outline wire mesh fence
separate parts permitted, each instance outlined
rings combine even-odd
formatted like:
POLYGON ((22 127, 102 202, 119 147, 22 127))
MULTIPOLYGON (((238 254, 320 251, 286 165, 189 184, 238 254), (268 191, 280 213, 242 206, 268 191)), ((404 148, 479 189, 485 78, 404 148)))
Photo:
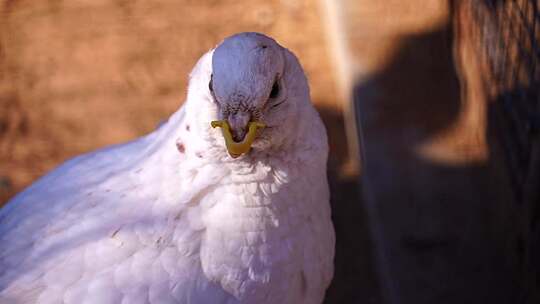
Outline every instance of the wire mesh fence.
POLYGON ((490 124, 494 124, 495 136, 502 148, 517 206, 519 223, 523 228, 522 234, 518 237, 517 248, 523 273, 524 295, 520 303, 534 303, 539 299, 540 257, 540 147, 539 143, 540 123, 540 67, 540 16, 538 0, 471 0, 464 3, 463 9, 469 9, 472 17, 472 32, 475 36, 475 44, 476 53, 482 67, 480 72, 489 104, 490 124))
POLYGON ((539 39, 540 31, 540 18, 537 1, 519 0, 506 1, 496 0, 479 0, 473 2, 473 11, 480 33, 482 47, 481 51, 487 65, 485 76, 486 85, 493 101, 501 108, 506 132, 503 139, 507 150, 509 164, 512 169, 514 182, 519 201, 523 201, 525 195, 523 186, 532 173, 531 168, 533 147, 540 127, 538 92, 540 77, 538 66, 540 53, 539 39))

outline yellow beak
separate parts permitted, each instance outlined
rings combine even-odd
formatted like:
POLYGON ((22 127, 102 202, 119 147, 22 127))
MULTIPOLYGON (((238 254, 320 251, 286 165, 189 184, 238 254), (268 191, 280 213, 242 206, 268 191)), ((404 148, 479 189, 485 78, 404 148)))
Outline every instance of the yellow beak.
POLYGON ((266 124, 259 122, 249 122, 248 127, 248 131, 245 137, 242 142, 235 142, 230 131, 230 126, 226 120, 221 120, 219 121, 212 121, 211 124, 212 128, 218 127, 222 128, 222 132, 224 137, 227 149, 232 158, 236 158, 245 153, 249 152, 252 144, 256 136, 256 132, 258 128, 264 128, 266 124))

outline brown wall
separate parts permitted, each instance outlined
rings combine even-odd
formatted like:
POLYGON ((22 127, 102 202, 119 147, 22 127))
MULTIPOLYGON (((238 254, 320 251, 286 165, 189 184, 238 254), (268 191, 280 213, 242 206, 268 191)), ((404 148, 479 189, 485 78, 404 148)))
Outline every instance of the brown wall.
POLYGON ((331 122, 339 124, 339 113, 335 111, 335 86, 328 60, 316 1, 151 1, 58 1, 0 0, 0 203, 46 172, 72 156, 111 144, 127 141, 150 131, 181 105, 185 96, 188 74, 198 58, 228 35, 243 31, 259 31, 269 34, 298 55, 305 68, 311 83, 313 98, 316 104, 327 109, 331 122))

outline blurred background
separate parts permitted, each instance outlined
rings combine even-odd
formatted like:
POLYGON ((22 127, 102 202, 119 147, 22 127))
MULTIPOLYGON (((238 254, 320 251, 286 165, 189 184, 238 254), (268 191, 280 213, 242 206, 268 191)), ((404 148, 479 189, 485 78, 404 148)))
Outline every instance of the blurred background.
POLYGON ((144 0, 0 0, 0 205, 42 175, 69 158, 107 145, 127 141, 149 132, 181 106, 185 97, 188 74, 199 57, 226 37, 240 31, 258 31, 271 36, 298 55, 310 81, 312 98, 328 129, 331 150, 329 164, 333 217, 337 235, 336 274, 325 303, 539 303, 540 246, 540 196, 539 97, 540 17, 537 0, 335 0, 263 0, 243 1, 221 0, 144 0))

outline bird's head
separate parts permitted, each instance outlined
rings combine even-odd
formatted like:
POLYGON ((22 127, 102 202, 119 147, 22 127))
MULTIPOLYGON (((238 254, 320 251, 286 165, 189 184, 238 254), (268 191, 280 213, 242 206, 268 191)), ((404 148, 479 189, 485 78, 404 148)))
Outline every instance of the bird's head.
POLYGON ((209 115, 208 125, 222 128, 211 130, 221 137, 221 143, 226 146, 231 157, 237 157, 251 149, 262 150, 276 148, 292 140, 296 133, 299 111, 305 105, 309 104, 309 90, 304 73, 296 57, 289 51, 281 46, 274 40, 264 35, 256 33, 241 33, 228 38, 216 47, 208 60, 206 69, 202 69, 206 75, 198 80, 206 80, 205 87, 199 86, 199 90, 204 90, 213 110, 209 115))

